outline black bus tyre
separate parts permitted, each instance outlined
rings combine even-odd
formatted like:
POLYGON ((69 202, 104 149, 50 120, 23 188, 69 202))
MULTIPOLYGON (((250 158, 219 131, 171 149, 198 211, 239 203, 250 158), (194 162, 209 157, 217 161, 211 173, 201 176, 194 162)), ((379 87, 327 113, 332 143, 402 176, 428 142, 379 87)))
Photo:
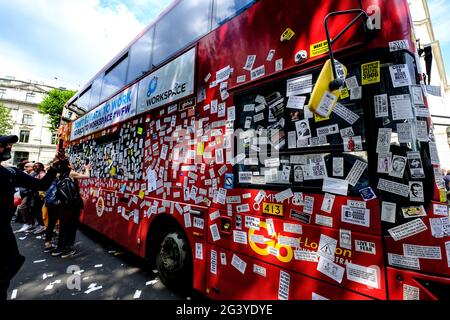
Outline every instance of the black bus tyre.
POLYGON ((156 266, 158 270, 160 279, 166 287, 175 292, 184 295, 186 295, 190 293, 192 289, 192 257, 188 241, 182 232, 177 229, 172 229, 165 232, 159 239, 161 239, 156 252, 156 266))

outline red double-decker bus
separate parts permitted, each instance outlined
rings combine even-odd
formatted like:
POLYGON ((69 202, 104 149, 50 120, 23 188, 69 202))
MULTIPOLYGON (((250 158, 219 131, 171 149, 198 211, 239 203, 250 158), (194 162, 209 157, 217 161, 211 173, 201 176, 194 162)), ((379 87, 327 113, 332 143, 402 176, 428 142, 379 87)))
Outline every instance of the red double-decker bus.
POLYGON ((176 1, 89 82, 65 107, 64 117, 74 120, 60 126, 60 147, 65 149, 75 167, 81 167, 88 158, 91 165, 91 178, 80 181, 85 207, 80 221, 131 251, 155 263, 163 282, 170 288, 187 291, 192 288, 214 299, 355 299, 432 300, 449 298, 450 270, 450 229, 445 187, 440 168, 408 7, 407 0, 376 0, 320 1, 260 0, 194 1, 176 1))

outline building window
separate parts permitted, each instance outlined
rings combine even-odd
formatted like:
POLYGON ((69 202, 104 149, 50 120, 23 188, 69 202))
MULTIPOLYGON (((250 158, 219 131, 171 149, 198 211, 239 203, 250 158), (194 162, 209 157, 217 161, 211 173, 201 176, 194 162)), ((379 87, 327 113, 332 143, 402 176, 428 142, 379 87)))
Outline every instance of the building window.
POLYGON ((28 143, 29 141, 30 131, 28 130, 21 130, 20 133, 19 142, 22 143, 28 143))
POLYGON ((52 145, 56 145, 58 141, 58 136, 57 132, 53 132, 55 133, 52 133, 51 142, 52 145))
POLYGON ((27 152, 15 151, 14 154, 13 164, 16 165, 21 161, 25 159, 28 160, 29 158, 29 152, 27 152))
POLYGON ((29 125, 33 124, 32 123, 32 115, 28 114, 23 114, 22 124, 29 125))
POLYGON ((35 93, 31 92, 27 92, 26 95, 26 101, 35 97, 35 93))
POLYGON ((4 98, 4 96, 5 96, 7 92, 6 89, 2 88, 0 88, 0 98, 4 98))

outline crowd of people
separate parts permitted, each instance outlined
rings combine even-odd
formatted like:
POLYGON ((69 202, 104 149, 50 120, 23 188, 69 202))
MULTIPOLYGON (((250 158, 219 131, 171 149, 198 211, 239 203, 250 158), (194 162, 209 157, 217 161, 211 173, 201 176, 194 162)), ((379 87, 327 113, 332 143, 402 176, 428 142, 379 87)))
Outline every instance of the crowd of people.
POLYGON ((25 160, 20 161, 17 167, 2 166, 2 162, 10 159, 12 146, 19 140, 17 136, 0 136, 0 251, 3 257, 0 261, 0 301, 5 300, 10 281, 20 269, 26 259, 19 252, 14 233, 29 233, 38 234, 45 233, 44 251, 56 257, 66 258, 74 256, 77 252, 74 248, 75 239, 81 210, 84 206, 80 195, 77 179, 89 177, 89 165, 85 166, 83 174, 76 172, 63 152, 59 152, 51 163, 46 167, 41 163, 36 163, 25 160), (16 221, 24 223, 17 231, 12 231, 11 220, 16 215, 16 221), (55 234, 56 230, 57 240, 53 239, 55 234))

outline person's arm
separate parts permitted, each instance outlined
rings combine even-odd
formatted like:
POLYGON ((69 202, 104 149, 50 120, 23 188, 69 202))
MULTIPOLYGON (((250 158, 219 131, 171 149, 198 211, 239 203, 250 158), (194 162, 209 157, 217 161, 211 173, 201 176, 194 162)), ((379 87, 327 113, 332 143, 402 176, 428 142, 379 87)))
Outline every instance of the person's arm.
POLYGON ((90 173, 89 168, 90 170, 90 165, 85 165, 84 170, 84 174, 79 173, 73 170, 70 173, 70 178, 75 179, 79 179, 90 178, 90 173))
POLYGON ((16 186, 30 189, 38 191, 44 191, 48 189, 56 177, 56 172, 53 168, 49 168, 46 175, 41 179, 37 179, 17 169, 16 172, 16 186))

